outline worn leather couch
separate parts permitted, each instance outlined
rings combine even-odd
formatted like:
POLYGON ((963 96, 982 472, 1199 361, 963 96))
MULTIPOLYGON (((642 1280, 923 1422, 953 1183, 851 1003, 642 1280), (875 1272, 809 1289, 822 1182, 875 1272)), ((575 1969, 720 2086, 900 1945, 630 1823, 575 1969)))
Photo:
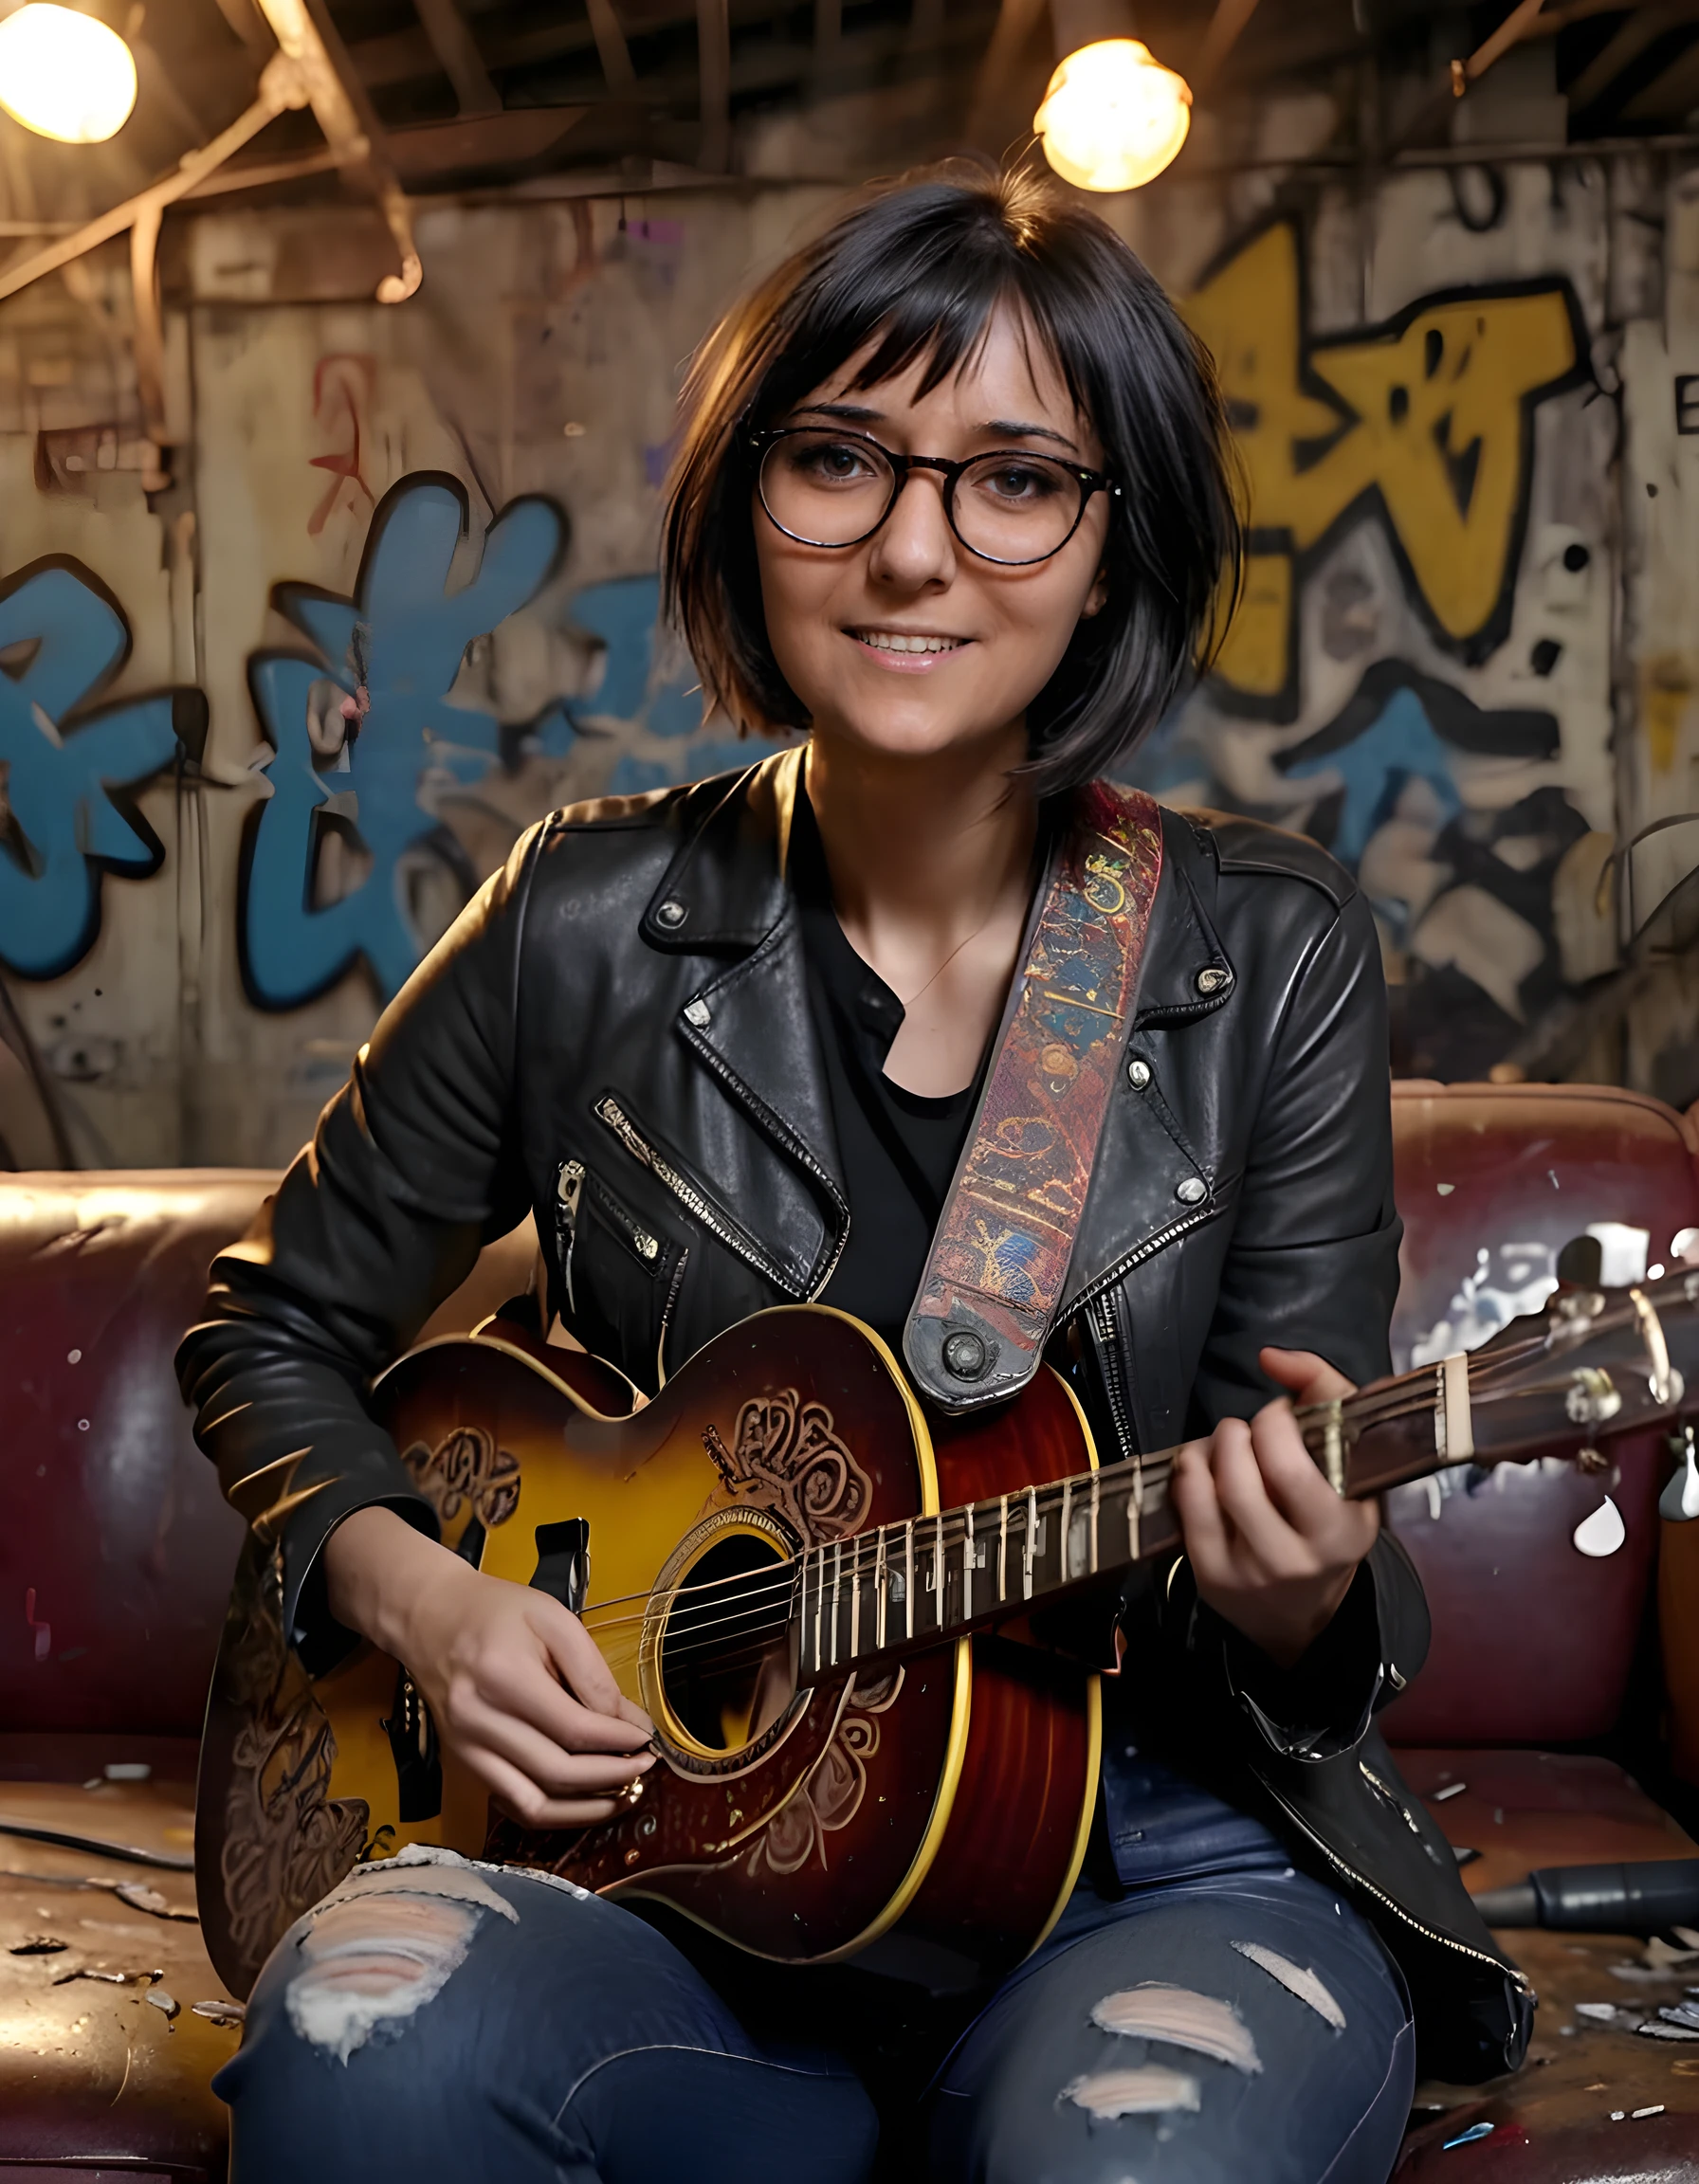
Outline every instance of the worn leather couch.
MULTIPOLYGON (((215 1248, 244 1228, 272 1177, 255 1171, 0 1176, 0 1384, 10 1398, 0 1460, 0 1819, 128 1844, 166 1863, 130 1864, 0 1832, 0 2184, 64 2176, 210 2180, 224 2174, 224 2117, 207 2084, 240 2034, 192 1920, 190 1811, 198 1724, 240 1530, 191 1440, 169 1364, 215 1248)), ((1673 1814, 1699 1809, 1699 1524, 1663 1524, 1655 1502, 1671 1464, 1659 1435, 1611 1445, 1612 1471, 1589 1477, 1553 1461, 1398 1489, 1388 1512, 1420 1566, 1434 1613, 1431 1663, 1386 1718, 1407 1774, 1469 1861, 1471 1885, 1496 1886, 1540 1864, 1684 1856, 1693 1849, 1673 1814), (1604 1556, 1581 1554, 1573 1536, 1608 1495, 1621 1517, 1621 1544, 1604 1556)), ((1653 1101, 1602 1088, 1403 1085, 1395 1096, 1399 1200, 1409 1230, 1394 1349, 1401 1366, 1485 1339, 1516 1312, 1538 1307, 1560 1247, 1589 1226, 1603 1227, 1607 1271, 1668 1260, 1678 1232, 1699 1227, 1699 1134, 1653 1101)), ((1634 2030, 1699 1978, 1699 1967, 1650 1965, 1637 1939, 1511 1934, 1543 1998, 1531 2060, 1516 2078, 1487 2088, 1422 2087, 1398 2175, 1534 2184, 1699 2179, 1699 2046, 1634 2030)), ((524 1232, 491 1250, 433 1330, 468 1326, 527 1280, 533 1241, 524 1232)))

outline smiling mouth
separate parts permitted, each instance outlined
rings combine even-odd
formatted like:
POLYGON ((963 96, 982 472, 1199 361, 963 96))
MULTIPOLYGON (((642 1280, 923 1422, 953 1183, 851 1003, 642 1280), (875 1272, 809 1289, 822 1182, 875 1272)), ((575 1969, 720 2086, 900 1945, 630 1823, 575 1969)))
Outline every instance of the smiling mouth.
POLYGON ((873 649, 907 654, 941 654, 959 648, 968 641, 948 636, 927 635, 875 629, 855 629, 850 632, 858 642, 873 649))

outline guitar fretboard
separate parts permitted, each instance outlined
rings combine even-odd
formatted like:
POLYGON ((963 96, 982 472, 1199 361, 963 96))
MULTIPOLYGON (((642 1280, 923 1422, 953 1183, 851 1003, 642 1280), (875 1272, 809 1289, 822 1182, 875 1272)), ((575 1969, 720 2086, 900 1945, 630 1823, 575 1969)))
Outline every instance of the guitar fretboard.
POLYGON ((799 1673, 806 1682, 883 1655, 962 1634, 1140 1559, 1151 1520, 1167 1502, 1167 1464, 1137 1459, 1051 1483, 887 1525, 809 1550, 797 1562, 793 1609, 799 1628, 799 1673))

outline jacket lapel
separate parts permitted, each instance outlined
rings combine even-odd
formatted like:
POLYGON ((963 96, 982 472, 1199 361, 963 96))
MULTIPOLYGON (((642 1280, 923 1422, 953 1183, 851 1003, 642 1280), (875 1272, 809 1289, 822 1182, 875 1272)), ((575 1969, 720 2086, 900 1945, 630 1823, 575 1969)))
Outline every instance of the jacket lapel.
POLYGON ((643 916, 644 937, 666 948, 690 954, 738 952, 735 960, 704 980, 680 1011, 676 1029, 727 1094, 807 1177, 817 1204, 824 1197, 831 1215, 824 1265, 835 1255, 848 1221, 847 1195, 809 996, 800 919, 785 876, 790 831, 803 753, 795 748, 768 760, 742 776, 682 849, 643 916))

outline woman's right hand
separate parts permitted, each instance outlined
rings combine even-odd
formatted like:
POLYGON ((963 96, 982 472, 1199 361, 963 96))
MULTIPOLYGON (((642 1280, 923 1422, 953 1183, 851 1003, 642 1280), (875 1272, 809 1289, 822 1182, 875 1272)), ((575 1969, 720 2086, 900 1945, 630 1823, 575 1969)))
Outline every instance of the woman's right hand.
POLYGON ((501 1807, 530 1829, 572 1828, 606 1821, 619 1810, 621 1794, 653 1764, 649 1718, 620 1693, 609 1666, 581 1622, 549 1594, 481 1574, 421 1534, 390 1508, 355 1511, 337 1527, 323 1548, 330 1612, 408 1665, 448 1746, 486 1785, 501 1807))

